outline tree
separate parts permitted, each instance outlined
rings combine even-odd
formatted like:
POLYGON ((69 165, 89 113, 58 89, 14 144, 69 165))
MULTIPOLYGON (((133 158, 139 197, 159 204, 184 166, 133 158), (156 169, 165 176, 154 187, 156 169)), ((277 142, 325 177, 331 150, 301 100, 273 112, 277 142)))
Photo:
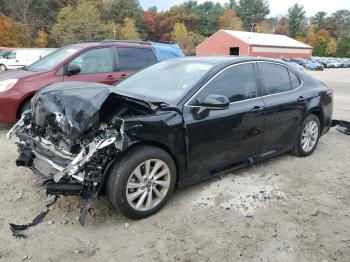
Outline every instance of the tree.
POLYGON ((302 33, 298 32, 297 31, 295 39, 300 42, 304 43, 305 41, 304 36, 303 38, 302 33))
POLYGON ((277 27, 275 29, 274 34, 278 34, 283 35, 290 36, 290 33, 287 27, 282 25, 277 25, 277 27))
POLYGON ((159 13, 158 12, 158 10, 156 6, 152 6, 148 8, 147 11, 147 12, 155 14, 159 13))
POLYGON ((305 14, 304 7, 301 5, 295 4, 288 9, 288 13, 289 23, 288 28, 291 34, 292 39, 293 38, 296 38, 296 36, 298 32, 300 33, 303 31, 302 24, 304 22, 305 18, 305 14))
POLYGON ((313 55, 316 56, 325 56, 326 54, 326 50, 328 45, 331 40, 331 38, 329 32, 324 29, 320 29, 316 34, 317 41, 316 44, 313 45, 313 55))
POLYGON ((188 32, 186 27, 184 23, 178 23, 180 22, 176 23, 173 30, 171 34, 171 36, 173 40, 181 45, 186 45, 184 44, 187 39, 188 35, 188 32))
POLYGON ((322 11, 318 12, 311 18, 312 23, 318 31, 319 30, 322 28, 325 28, 326 24, 326 19, 327 13, 322 11))
POLYGON ((6 9, 9 10, 9 13, 12 18, 20 22, 25 24, 29 24, 30 14, 30 8, 32 4, 32 0, 5 0, 4 4, 6 9))
POLYGON ((147 33, 149 39, 155 40, 159 40, 160 37, 159 32, 159 22, 157 18, 157 14, 148 11, 142 13, 145 26, 147 33))
POLYGON ((188 1, 183 4, 186 9, 188 13, 193 13, 197 15, 198 19, 195 25, 195 27, 191 27, 190 29, 200 34, 200 35, 209 36, 215 33, 219 28, 219 17, 224 14, 225 8, 221 4, 212 2, 210 1, 206 1, 199 5, 198 6, 197 1, 188 1))
POLYGON ((7 46, 11 47, 16 45, 17 44, 14 38, 13 37, 13 31, 12 33, 13 26, 12 26, 14 22, 11 18, 6 16, 2 13, 0 13, 0 32, 1 30, 0 39, 0 46, 7 46))
POLYGON ((315 47, 318 43, 318 37, 315 31, 315 27, 312 23, 309 27, 308 31, 307 40, 307 44, 313 47, 315 47))
POLYGON ((37 47, 42 48, 46 47, 48 43, 48 36, 46 32, 42 29, 39 29, 37 34, 36 45, 37 47))
POLYGON ((242 23, 240 19, 241 18, 238 18, 234 10, 230 9, 229 9, 225 11, 223 15, 219 17, 219 26, 221 29, 240 30, 242 29, 242 23))
POLYGON ((350 50, 350 37, 343 37, 337 42, 338 50, 336 56, 339 57, 346 57, 348 54, 350 50))
POLYGON ((339 10, 332 14, 332 16, 335 21, 339 26, 340 31, 338 37, 345 35, 349 35, 350 31, 350 10, 339 10))
POLYGON ((224 4, 224 6, 227 10, 228 9, 234 10, 236 6, 237 5, 236 0, 229 0, 228 2, 224 4))
POLYGON ((336 40, 333 38, 331 38, 327 44, 325 51, 325 54, 328 56, 333 56, 337 53, 338 49, 336 40))
POLYGON ((32 44, 32 36, 31 38, 32 33, 31 29, 27 25, 17 22, 11 18, 1 13, 0 14, 0 46, 17 47, 30 47, 32 44))
POLYGON ((107 18, 114 21, 119 24, 125 23, 124 22, 126 17, 127 18, 131 18, 135 21, 136 27, 139 33, 141 34, 142 38, 146 38, 147 36, 145 28, 144 21, 142 15, 142 9, 140 5, 138 0, 112 0, 111 3, 111 7, 107 15, 107 18))
POLYGON ((269 31, 269 25, 267 21, 264 21, 258 24, 256 24, 255 28, 255 32, 260 33, 268 33, 269 31))
POLYGON ((177 43, 179 44, 183 51, 186 55, 194 55, 195 53, 195 47, 205 39, 205 37, 193 32, 189 32, 186 27, 184 23, 176 23, 173 30, 171 34, 171 39, 177 43))
POLYGON ((113 21, 107 21, 106 26, 105 38, 108 39, 117 39, 118 37, 118 30, 120 26, 113 21))
POLYGON ((60 10, 56 23, 53 26, 51 32, 51 38, 59 45, 65 45, 74 43, 79 42, 95 40, 101 39, 105 33, 106 27, 104 23, 102 22, 100 13, 96 8, 93 3, 80 0, 75 8, 70 5, 68 5, 60 10))
POLYGON ((269 6, 267 1, 265 0, 240 0, 238 4, 235 8, 236 11, 239 18, 242 20, 244 29, 248 31, 253 31, 254 27, 258 24, 264 21, 266 17, 270 12, 269 6))
POLYGON ((141 40, 140 34, 138 32, 136 27, 135 22, 132 18, 125 18, 124 21, 123 25, 120 30, 119 33, 119 38, 126 40, 141 40))

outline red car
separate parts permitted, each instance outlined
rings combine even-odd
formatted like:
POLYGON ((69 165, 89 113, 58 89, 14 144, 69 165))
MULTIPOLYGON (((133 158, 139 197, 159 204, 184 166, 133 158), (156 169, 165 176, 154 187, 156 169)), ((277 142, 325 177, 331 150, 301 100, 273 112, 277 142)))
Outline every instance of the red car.
MULTIPOLYGON (((99 42, 75 44, 64 47, 45 57, 31 65, 20 70, 4 72, 0 74, 0 122, 10 123, 15 122, 30 105, 30 100, 37 90, 43 87, 56 82, 69 81, 97 82, 112 85, 136 71, 161 59, 157 53, 157 43, 147 42, 105 41, 99 42)), ((178 56, 175 54, 183 55, 181 51, 176 52, 177 45, 168 45, 176 49, 171 55, 178 56)), ((161 49, 160 56, 164 53, 161 49)))

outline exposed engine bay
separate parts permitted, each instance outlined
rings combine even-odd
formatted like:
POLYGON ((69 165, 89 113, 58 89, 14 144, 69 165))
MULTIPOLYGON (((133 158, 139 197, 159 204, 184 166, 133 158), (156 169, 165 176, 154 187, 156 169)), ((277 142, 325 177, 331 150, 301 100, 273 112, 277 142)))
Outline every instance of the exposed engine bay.
POLYGON ((140 127, 140 125, 127 120, 152 113, 159 107, 141 100, 133 99, 111 92, 106 86, 93 83, 77 83, 59 83, 44 88, 33 97, 30 110, 26 111, 21 118, 8 134, 9 139, 14 133, 19 139, 18 146, 19 156, 15 163, 19 166, 25 166, 30 168, 41 177, 46 189, 46 193, 50 196, 71 195, 78 195, 86 199, 86 205, 81 209, 80 223, 84 224, 89 209, 93 201, 102 190, 108 169, 119 154, 133 142, 132 131, 140 127))

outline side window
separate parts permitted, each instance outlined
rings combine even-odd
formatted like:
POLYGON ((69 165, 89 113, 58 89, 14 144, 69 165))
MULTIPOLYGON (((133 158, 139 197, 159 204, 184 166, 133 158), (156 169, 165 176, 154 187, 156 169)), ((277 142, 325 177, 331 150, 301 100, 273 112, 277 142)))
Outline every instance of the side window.
POLYGON ((249 63, 250 64, 244 64, 231 67, 225 70, 217 76, 199 93, 195 99, 196 103, 201 103, 206 97, 212 94, 219 95, 223 95, 229 98, 230 102, 236 102, 257 97, 257 87, 254 75, 254 71, 253 64, 249 63))
POLYGON ((286 67, 279 65, 271 63, 266 63, 260 62, 262 63, 258 63, 259 69, 260 69, 261 77, 264 83, 265 88, 264 95, 268 95, 273 94, 284 92, 292 90, 288 71, 289 71, 286 67))
POLYGON ((70 64, 76 64, 80 66, 81 70, 79 74, 105 73, 114 71, 113 70, 112 55, 110 48, 96 48, 98 49, 93 49, 86 52, 76 58, 72 61, 71 60, 70 64))
POLYGON ((117 47, 118 62, 117 62, 119 70, 124 71, 135 71, 143 68, 155 62, 156 62, 156 58, 152 49, 148 48, 139 48, 121 47, 117 47))
POLYGON ((292 71, 288 70, 290 78, 291 85, 293 90, 300 86, 301 83, 300 80, 292 71))
POLYGON ((10 54, 9 52, 5 58, 10 59, 16 59, 16 52, 10 52, 10 54))

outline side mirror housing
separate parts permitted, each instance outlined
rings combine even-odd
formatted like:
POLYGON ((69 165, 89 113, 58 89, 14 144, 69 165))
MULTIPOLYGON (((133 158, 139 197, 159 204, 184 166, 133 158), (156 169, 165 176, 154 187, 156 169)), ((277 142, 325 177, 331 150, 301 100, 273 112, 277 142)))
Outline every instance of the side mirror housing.
POLYGON ((77 74, 81 72, 81 67, 79 65, 75 64, 69 64, 68 67, 67 71, 69 75, 72 75, 77 74))
POLYGON ((218 110, 226 109, 229 107, 230 103, 229 99, 225 96, 212 94, 207 97, 202 101, 201 106, 205 107, 209 109, 218 110))

